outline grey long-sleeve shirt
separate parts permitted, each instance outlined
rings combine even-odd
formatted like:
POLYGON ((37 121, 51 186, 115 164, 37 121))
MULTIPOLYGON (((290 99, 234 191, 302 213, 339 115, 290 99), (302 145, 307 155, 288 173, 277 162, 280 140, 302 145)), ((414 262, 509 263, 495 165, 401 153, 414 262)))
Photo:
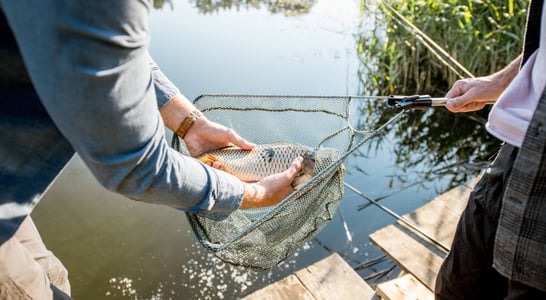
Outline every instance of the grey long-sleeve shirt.
POLYGON ((192 158, 181 155, 169 147, 164 135, 164 126, 158 109, 179 91, 159 70, 148 54, 149 31, 148 18, 151 1, 4 1, 0 0, 0 157, 0 244, 9 238, 15 231, 24 217, 30 213, 47 188, 76 151, 102 185, 108 189, 133 199, 170 206, 214 218, 223 218, 239 206, 243 192, 243 184, 233 176, 205 166, 192 158))

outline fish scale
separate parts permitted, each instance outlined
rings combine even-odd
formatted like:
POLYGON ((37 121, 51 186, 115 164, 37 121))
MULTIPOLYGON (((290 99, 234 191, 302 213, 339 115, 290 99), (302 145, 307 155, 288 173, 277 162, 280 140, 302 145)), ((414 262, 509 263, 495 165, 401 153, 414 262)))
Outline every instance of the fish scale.
MULTIPOLYGON (((297 157, 313 152, 312 148, 300 145, 288 144, 271 144, 257 145, 254 149, 249 151, 234 147, 225 148, 208 153, 213 156, 213 160, 218 160, 222 162, 224 168, 240 179, 247 182, 254 182, 273 174, 282 172, 289 168, 292 161, 297 157)), ((200 157, 200 160, 206 162, 206 158, 200 157)))

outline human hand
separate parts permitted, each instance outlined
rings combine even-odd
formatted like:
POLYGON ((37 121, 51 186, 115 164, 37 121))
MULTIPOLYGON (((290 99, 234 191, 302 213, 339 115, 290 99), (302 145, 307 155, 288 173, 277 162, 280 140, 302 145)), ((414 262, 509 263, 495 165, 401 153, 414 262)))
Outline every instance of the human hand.
POLYGON ((235 146, 245 150, 252 150, 255 146, 255 144, 249 142, 237 134, 234 130, 220 124, 210 121, 206 117, 202 117, 198 120, 197 120, 184 137, 184 141, 191 156, 195 157, 201 154, 229 146, 235 146))
MULTIPOLYGON (((189 151, 191 156, 195 157, 201 154, 229 146, 236 146, 246 150, 250 150, 254 148, 255 144, 248 142, 237 134, 233 130, 209 120, 204 115, 197 120, 193 124, 186 132, 184 137, 184 141, 189 151)), ((174 132, 176 133, 182 121, 191 112, 198 109, 182 94, 177 94, 170 99, 160 110, 161 115, 165 124, 174 132)))
POLYGON ((257 182, 253 183, 244 183, 245 187, 243 200, 241 204, 241 208, 253 208, 269 206, 277 204, 293 192, 294 188, 290 185, 302 167, 303 157, 298 157, 292 161, 291 165, 286 171, 268 176, 257 182))
POLYGON ((487 101, 498 99, 503 92, 517 74, 522 60, 521 54, 503 69, 489 76, 459 80, 457 81, 446 95, 447 100, 446 105, 447 109, 453 112, 467 112, 481 109, 485 106, 487 101))
POLYGON ((483 109, 488 101, 497 99, 503 91, 503 88, 499 88, 491 77, 485 77, 473 78, 455 81, 455 83, 446 95, 447 100, 446 105, 447 109, 453 112, 468 112, 483 109))

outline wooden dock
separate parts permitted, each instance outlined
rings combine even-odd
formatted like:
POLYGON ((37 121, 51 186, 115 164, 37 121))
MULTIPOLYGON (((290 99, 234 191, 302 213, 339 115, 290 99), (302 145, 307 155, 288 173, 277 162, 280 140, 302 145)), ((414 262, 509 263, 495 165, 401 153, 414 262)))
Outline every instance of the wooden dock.
POLYGON ((411 213, 403 216, 403 218, 418 228, 421 233, 400 221, 379 230, 370 235, 370 240, 403 270, 401 276, 393 280, 379 284, 376 289, 376 293, 383 299, 434 299, 433 293, 436 276, 448 250, 441 247, 451 245, 459 218, 466 205, 470 193, 477 180, 476 178, 465 184, 448 191, 411 213), (442 246, 432 242, 429 238, 439 241, 442 246))
POLYGON ((402 218, 414 226, 410 226, 403 222, 398 221, 379 230, 370 235, 370 240, 403 270, 400 276, 394 279, 378 284, 375 291, 336 253, 277 282, 258 290, 241 300, 249 300, 322 299, 391 299, 395 300, 404 299, 415 299, 430 300, 434 299, 433 291, 436 275, 448 250, 443 248, 450 247, 458 220, 467 203, 468 196, 478 179, 474 179, 468 183, 448 191, 411 213, 404 215, 402 218), (439 241, 440 246, 431 240, 439 241))
POLYGON ((265 287, 243 298, 242 300, 319 300, 341 299, 348 300, 357 299, 361 300, 376 299, 374 291, 336 252, 326 258, 287 277, 271 285, 265 287))

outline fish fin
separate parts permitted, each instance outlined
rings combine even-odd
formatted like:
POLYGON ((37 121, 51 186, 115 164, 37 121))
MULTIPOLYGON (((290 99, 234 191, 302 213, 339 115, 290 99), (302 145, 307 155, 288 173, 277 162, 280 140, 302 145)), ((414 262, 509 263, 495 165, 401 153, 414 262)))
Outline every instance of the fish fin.
POLYGON ((198 157, 198 161, 199 160, 203 163, 212 163, 218 161, 222 162, 221 161, 218 157, 209 153, 206 153, 198 157))
POLYGON ((219 162, 221 163, 221 167, 218 169, 230 174, 235 175, 235 173, 229 169, 224 166, 224 164, 221 159, 214 155, 209 153, 207 153, 197 158, 204 164, 209 164, 210 162, 211 166, 214 162, 219 162))

